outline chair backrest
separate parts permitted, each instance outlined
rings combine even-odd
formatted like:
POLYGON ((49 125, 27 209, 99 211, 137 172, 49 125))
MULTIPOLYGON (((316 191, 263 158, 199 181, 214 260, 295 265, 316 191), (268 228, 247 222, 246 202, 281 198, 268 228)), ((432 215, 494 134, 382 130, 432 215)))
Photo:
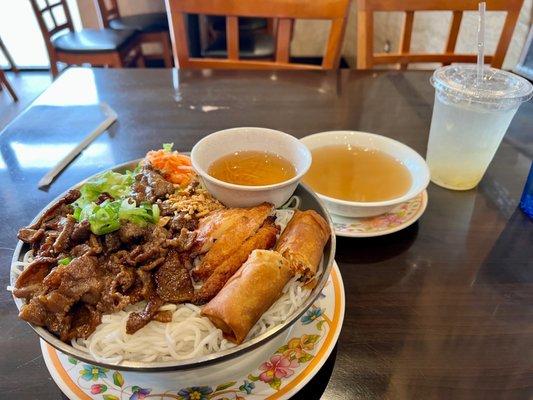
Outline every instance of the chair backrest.
POLYGON ((338 67, 341 47, 344 35, 348 11, 349 0, 270 0, 266 1, 250 0, 166 0, 175 62, 181 68, 231 68, 254 69, 333 69, 338 67), (216 15, 222 15, 226 17, 226 40, 228 57, 224 59, 212 58, 198 58, 190 57, 185 19, 185 14, 216 15), (331 20, 331 26, 325 52, 321 66, 305 64, 290 63, 289 56, 292 24, 295 19, 331 20), (264 60, 239 60, 239 38, 238 17, 259 17, 277 19, 275 59, 270 61, 264 60))
POLYGON ((30 0, 31 5, 35 14, 49 54, 53 54, 54 50, 52 44, 52 40, 53 36, 63 31, 74 31, 71 15, 67 4, 67 0, 30 0), (61 17, 65 21, 60 21, 61 17))
MULTIPOLYGON (((368 69, 378 64, 393 64, 398 63, 402 69, 406 68, 408 63, 416 63, 437 62, 446 65, 455 62, 476 62, 476 54, 456 54, 455 50, 460 26, 464 11, 474 11, 478 9, 478 0, 357 0, 357 69, 368 69), (444 53, 410 53, 411 38, 415 11, 453 11, 453 16, 444 53), (373 53, 373 21, 374 13, 379 11, 405 11, 405 16, 398 53, 373 53)), ((497 68, 501 68, 524 0, 485 0, 487 5, 487 11, 506 11, 505 21, 495 53, 484 58, 486 62, 497 68)))
POLYGON ((101 25, 105 28, 109 28, 109 22, 112 20, 120 17, 120 14, 118 6, 118 0, 94 0, 95 8, 97 9, 97 13, 99 17, 101 25))

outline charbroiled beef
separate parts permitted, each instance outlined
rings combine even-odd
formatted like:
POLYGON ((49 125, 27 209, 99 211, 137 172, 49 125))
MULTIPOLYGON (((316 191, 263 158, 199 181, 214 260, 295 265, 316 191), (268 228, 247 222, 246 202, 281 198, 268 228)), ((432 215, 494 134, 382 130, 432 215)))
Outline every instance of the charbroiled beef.
POLYGON ((112 201, 114 201, 114 197, 108 193, 107 192, 103 192, 97 197, 96 204, 100 205, 101 204, 105 201, 107 200, 112 201))
POLYGON ((146 271, 150 271, 154 269, 164 263, 166 257, 162 256, 141 266, 140 269, 146 271))
POLYGON ((174 193, 175 189, 173 184, 165 180, 160 173, 152 169, 149 165, 145 164, 142 167, 140 172, 135 177, 135 181, 133 185, 133 196, 137 203, 148 202, 154 203, 159 199, 164 199, 168 195, 174 193))
POLYGON ((127 222, 122 224, 118 231, 119 239, 124 243, 129 244, 140 241, 146 238, 147 235, 149 235, 153 226, 149 227, 142 227, 131 222, 127 222))
POLYGON ((155 282, 157 295, 166 302, 179 303, 191 301, 194 296, 194 288, 188 271, 181 262, 179 254, 173 251, 168 254, 165 261, 155 273, 155 282))
POLYGON ((17 298, 30 298, 44 291, 43 281, 45 278, 56 264, 56 259, 49 257, 37 257, 33 262, 29 264, 25 270, 19 275, 15 283, 15 287, 13 293, 17 298))
POLYGON ((76 301, 72 298, 64 295, 57 290, 55 290, 45 295, 41 295, 38 299, 43 306, 48 312, 60 314, 66 314, 70 309, 75 302, 76 301))
POLYGON ((118 232, 112 232, 105 235, 104 238, 105 252, 109 254, 119 249, 122 243, 118 232))
POLYGON ((43 228, 37 229, 23 228, 19 230, 17 237, 22 241, 28 244, 38 243, 39 242, 43 239, 45 234, 45 230, 43 228))
POLYGON ((129 316, 126 325, 126 331, 128 334, 132 334, 139 330, 151 321, 155 316, 158 312, 160 308, 165 302, 156 295, 153 296, 151 296, 146 305, 144 310, 140 312, 132 312, 129 316))
POLYGON ((90 223, 86 220, 84 220, 76 224, 72 232, 71 238, 72 242, 77 243, 82 242, 88 239, 91 232, 90 229, 90 223))
POLYGON ((158 201, 157 204, 159 208, 160 212, 161 217, 169 217, 174 215, 174 207, 171 202, 165 201, 158 201))
POLYGON ((140 269, 135 269, 136 279, 134 284, 126 293, 130 298, 131 303, 133 304, 143 300, 147 300, 155 291, 153 279, 151 273, 140 269))
POLYGON ((90 255, 84 255, 74 259, 67 265, 61 267, 61 282, 58 289, 62 294, 78 300, 85 294, 90 293, 96 295, 100 294, 103 284, 102 279, 104 274, 102 269, 99 266, 98 259, 90 255))
POLYGON ((91 233, 89 237, 89 239, 88 243, 91 248, 91 251, 95 254, 100 254, 103 250, 102 244, 101 243, 99 237, 91 233))
POLYGON ((63 252, 68 249, 73 231, 76 223, 75 219, 70 215, 69 216, 62 218, 60 224, 62 229, 59 234, 52 247, 55 253, 55 254, 59 254, 63 252))
POLYGON ((70 251, 70 253, 73 258, 83 256, 81 255, 87 254, 94 255, 92 251, 92 249, 88 244, 84 243, 83 243, 73 247, 70 251))
POLYGON ((190 214, 186 212, 181 212, 174 216, 173 216, 169 222, 169 228, 177 232, 180 232, 184 228, 190 231, 195 230, 198 225, 198 220, 190 214))
POLYGON ((165 247, 170 247, 180 252, 186 251, 190 250, 194 243, 196 236, 196 231, 189 231, 185 228, 182 228, 180 232, 179 236, 175 237, 171 239, 167 239, 165 242, 165 247))
POLYGON ((36 229, 40 228, 46 222, 57 216, 65 216, 72 213, 72 207, 67 205, 72 203, 78 199, 81 195, 80 191, 76 189, 72 189, 62 198, 60 199, 45 211, 37 221, 28 228, 36 229))
POLYGON ((76 338, 88 338, 94 331, 101 322, 101 313, 96 310, 94 306, 82 303, 77 303, 72 309, 70 313, 71 315, 71 326, 66 336, 65 340, 69 341, 76 338))
POLYGON ((46 230, 43 240, 39 243, 35 242, 32 246, 35 255, 38 256, 50 257, 55 256, 53 249, 53 245, 59 235, 58 231, 50 230, 46 230))

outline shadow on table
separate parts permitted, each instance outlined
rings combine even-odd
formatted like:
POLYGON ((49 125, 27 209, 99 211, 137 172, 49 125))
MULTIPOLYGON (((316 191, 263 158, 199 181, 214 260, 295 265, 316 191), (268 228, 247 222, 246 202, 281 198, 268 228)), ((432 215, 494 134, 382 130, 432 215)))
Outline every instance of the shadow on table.
POLYGON ((418 234, 418 221, 404 230, 384 236, 369 238, 349 238, 337 237, 337 249, 335 258, 342 272, 349 269, 349 274, 343 274, 345 286, 360 290, 366 287, 372 287, 374 291, 378 287, 386 288, 393 285, 405 278, 413 270, 410 262, 398 261, 398 256, 408 251, 415 241, 418 234))
POLYGON ((326 388, 329 382, 335 364, 337 352, 337 344, 332 351, 330 355, 324 364, 315 376, 310 380, 308 384, 303 387, 298 393, 291 398, 293 400, 309 400, 320 399, 326 388))
POLYGON ((409 249, 416 239, 418 232, 418 221, 412 225, 398 232, 392 234, 381 236, 365 238, 350 238, 337 236, 337 242, 336 259, 340 262, 352 264, 365 264, 382 262, 398 255, 409 249))
POLYGON ((533 221, 517 207, 480 267, 475 279, 474 284, 518 284, 533 283, 533 221))

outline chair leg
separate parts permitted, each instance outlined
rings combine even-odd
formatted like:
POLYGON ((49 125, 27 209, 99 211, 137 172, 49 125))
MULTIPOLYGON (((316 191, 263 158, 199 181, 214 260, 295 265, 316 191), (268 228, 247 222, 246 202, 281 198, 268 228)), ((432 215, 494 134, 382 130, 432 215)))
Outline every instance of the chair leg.
POLYGON ((145 59, 139 47, 139 50, 137 50, 136 63, 138 68, 146 68, 145 59))
POLYGON ((0 70, 0 86, 3 85, 7 90, 12 98, 14 102, 18 102, 18 98, 14 90, 9 82, 6 77, 4 71, 0 70))
POLYGON ((123 66, 123 60, 120 53, 119 52, 115 52, 110 54, 110 59, 109 64, 108 62, 109 67, 116 68, 122 68, 123 66))
POLYGON ((19 70, 14 61, 11 55, 7 49, 4 43, 0 37, 0 51, 2 51, 10 67, 13 72, 19 72, 19 70))
POLYGON ((167 32, 163 32, 161 38, 162 53, 164 64, 166 68, 172 68, 172 48, 171 46, 169 34, 167 32))
POLYGON ((50 55, 50 70, 53 78, 55 79, 59 74, 59 72, 57 64, 58 60, 57 59, 54 55, 50 55))

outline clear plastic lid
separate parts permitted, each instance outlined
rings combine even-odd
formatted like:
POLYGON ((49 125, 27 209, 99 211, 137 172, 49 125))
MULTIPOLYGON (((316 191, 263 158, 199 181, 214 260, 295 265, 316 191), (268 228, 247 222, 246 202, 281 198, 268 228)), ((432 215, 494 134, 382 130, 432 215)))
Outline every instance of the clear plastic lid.
POLYGON ((460 103, 470 103, 487 105, 495 108, 502 109, 516 107, 521 103, 530 99, 533 91, 533 85, 525 79, 519 76, 509 72, 488 67, 484 68, 484 75, 482 83, 478 86, 476 82, 477 71, 475 65, 463 64, 442 67, 436 70, 430 80, 431 83, 440 94, 444 94, 449 101, 460 103))

